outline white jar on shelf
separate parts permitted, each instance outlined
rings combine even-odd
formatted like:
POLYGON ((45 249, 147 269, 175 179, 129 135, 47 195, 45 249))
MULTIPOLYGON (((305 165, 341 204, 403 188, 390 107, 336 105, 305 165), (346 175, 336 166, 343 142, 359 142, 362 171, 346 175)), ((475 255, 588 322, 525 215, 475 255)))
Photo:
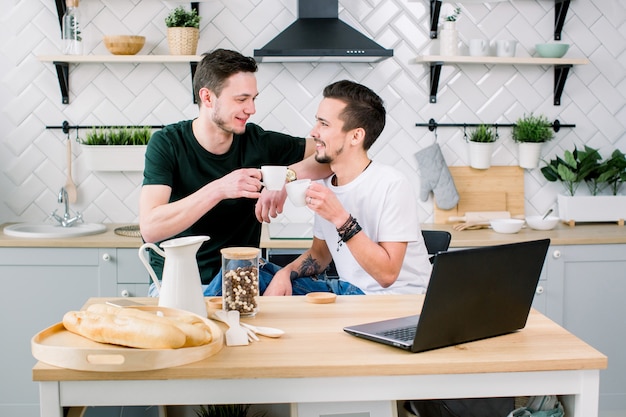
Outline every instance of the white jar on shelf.
POLYGON ((442 28, 439 33, 440 43, 440 55, 445 56, 453 56, 459 54, 458 41, 458 32, 456 29, 456 21, 445 21, 442 28))

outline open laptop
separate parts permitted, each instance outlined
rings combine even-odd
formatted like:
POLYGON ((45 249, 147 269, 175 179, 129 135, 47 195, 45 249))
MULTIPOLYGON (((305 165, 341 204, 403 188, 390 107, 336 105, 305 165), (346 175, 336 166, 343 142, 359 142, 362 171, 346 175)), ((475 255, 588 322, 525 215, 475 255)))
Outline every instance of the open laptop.
POLYGON ((344 331, 359 337, 397 347, 414 352, 420 352, 510 333, 523 328, 526 323, 550 241, 550 239, 443 252, 436 255, 421 314, 345 327, 344 331))

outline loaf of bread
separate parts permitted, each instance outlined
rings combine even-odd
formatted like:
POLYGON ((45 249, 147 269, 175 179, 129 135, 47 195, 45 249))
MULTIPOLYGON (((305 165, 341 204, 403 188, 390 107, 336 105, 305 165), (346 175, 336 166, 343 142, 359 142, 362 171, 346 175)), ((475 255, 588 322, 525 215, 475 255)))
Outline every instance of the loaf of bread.
POLYGON ((101 304, 94 304, 85 311, 71 311, 65 314, 63 321, 64 326, 67 330, 101 343, 108 343, 139 348, 152 348, 173 349, 183 347, 197 346, 209 343, 212 339, 210 328, 199 318, 190 314, 188 315, 183 314, 171 317, 165 317, 150 312, 132 308, 122 308, 101 304))

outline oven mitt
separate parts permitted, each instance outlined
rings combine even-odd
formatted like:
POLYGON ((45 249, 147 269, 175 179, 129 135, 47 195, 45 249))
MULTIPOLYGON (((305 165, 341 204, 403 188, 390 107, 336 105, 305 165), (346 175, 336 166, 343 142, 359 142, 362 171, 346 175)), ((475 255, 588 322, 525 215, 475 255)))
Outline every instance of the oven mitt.
POLYGON ((436 143, 415 153, 419 166, 421 182, 420 197, 422 201, 426 201, 432 190, 436 198, 436 203, 439 208, 445 210, 451 209, 457 205, 459 200, 459 195, 455 186, 452 176, 449 171, 439 145, 436 143))

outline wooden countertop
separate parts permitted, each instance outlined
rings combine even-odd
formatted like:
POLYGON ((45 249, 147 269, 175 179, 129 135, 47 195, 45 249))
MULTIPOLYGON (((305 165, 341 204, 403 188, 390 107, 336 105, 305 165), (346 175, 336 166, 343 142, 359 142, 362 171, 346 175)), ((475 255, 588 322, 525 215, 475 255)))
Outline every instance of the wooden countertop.
MULTIPOLYGON (((535 310, 531 311, 527 325, 523 330, 502 336, 416 354, 351 336, 342 330, 343 326, 419 313, 423 302, 423 295, 370 295, 366 296, 339 296, 333 304, 309 304, 304 297, 259 297, 259 312, 256 317, 241 320, 252 324, 272 326, 285 330, 286 334, 278 339, 264 338, 247 346, 225 347, 216 355, 194 363, 160 370, 136 372, 90 372, 64 369, 38 362, 33 369, 33 380, 38 381, 205 379, 301 378, 323 377, 458 374, 595 369, 604 369, 607 365, 607 357, 535 310)), ((140 298, 136 300, 146 304, 157 302, 152 298, 140 298)), ((104 301, 104 299, 90 299, 87 303, 104 301)))
MULTIPOLYGON (((502 244, 546 238, 550 238, 552 245, 614 244, 626 244, 626 226, 606 223, 598 223, 581 224, 571 227, 561 223, 554 229, 550 231, 539 231, 525 228, 516 234, 503 234, 497 233, 490 229, 456 231, 452 229, 451 225, 433 224, 421 224, 423 230, 448 230, 452 235, 451 247, 461 248, 502 244)), ((82 247, 140 248, 142 242, 141 238, 121 236, 114 233, 114 229, 128 224, 112 224, 106 224, 107 230, 101 234, 71 238, 63 238, 43 239, 12 237, 0 232, 0 247, 65 247, 69 248, 82 247)), ((270 239, 267 224, 263 224, 260 247, 275 249, 305 249, 310 247, 311 239, 270 239)), ((4 228, 7 224, 2 224, 0 228, 4 228)))
MULTIPOLYGON (((114 231, 117 227, 126 226, 130 224, 112 224, 106 224, 107 230, 103 233, 94 235, 68 238, 53 238, 49 239, 39 238, 25 238, 9 236, 0 231, 0 247, 47 247, 84 248, 88 248, 92 247, 99 248, 139 248, 143 243, 140 237, 130 237, 117 235, 114 231)), ((1 230, 10 223, 0 225, 1 230)))
MULTIPOLYGON (((455 248, 486 246, 526 241, 546 238, 550 238, 552 245, 616 244, 626 244, 626 227, 608 223, 588 223, 586 224, 579 224, 572 227, 559 223, 555 229, 548 231, 538 231, 526 227, 516 234, 503 234, 495 232, 491 229, 485 229, 456 231, 452 229, 452 225, 438 224, 422 224, 421 227, 425 230, 448 230, 452 235, 450 247, 455 248)), ((267 224, 263 224, 260 247, 267 249, 305 249, 310 247, 311 241, 304 239, 270 239, 267 224)))

